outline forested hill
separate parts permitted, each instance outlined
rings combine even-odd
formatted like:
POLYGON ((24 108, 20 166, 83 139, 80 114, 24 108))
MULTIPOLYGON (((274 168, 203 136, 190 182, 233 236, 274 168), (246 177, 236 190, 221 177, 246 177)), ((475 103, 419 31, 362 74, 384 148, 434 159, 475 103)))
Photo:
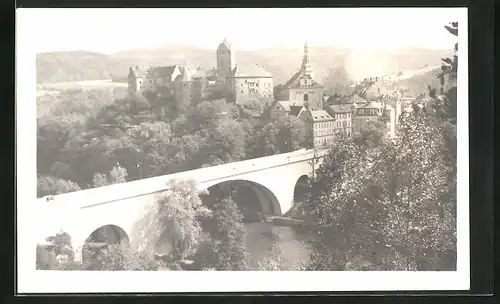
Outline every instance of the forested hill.
MULTIPOLYGON (((181 64, 193 67, 199 67, 209 68, 215 66, 215 51, 191 46, 178 45, 157 48, 130 50, 107 55, 99 53, 82 51, 72 51, 43 53, 37 54, 37 84, 46 83, 91 80, 125 77, 128 71, 128 67, 134 65, 162 65, 181 64)), ((350 50, 327 46, 310 46, 310 53, 317 78, 328 87, 330 83, 347 81, 351 78, 346 69, 352 71, 354 62, 354 69, 366 72, 370 69, 369 63, 378 62, 377 71, 369 71, 378 74, 394 74, 402 70, 413 70, 428 66, 440 64, 441 58, 450 56, 451 50, 434 50, 413 48, 391 52, 382 52, 367 54, 353 54, 350 50)), ((283 83, 296 72, 300 65, 303 50, 301 46, 291 48, 281 47, 250 51, 236 51, 236 63, 259 63, 274 75, 275 84, 283 83)))

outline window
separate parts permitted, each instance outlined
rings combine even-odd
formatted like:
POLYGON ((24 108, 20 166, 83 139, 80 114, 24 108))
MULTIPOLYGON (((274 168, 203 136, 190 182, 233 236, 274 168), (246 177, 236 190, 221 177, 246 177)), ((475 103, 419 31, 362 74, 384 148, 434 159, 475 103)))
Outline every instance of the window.
POLYGON ((307 97, 309 97, 307 93, 305 95, 304 93, 303 100, 304 101, 309 101, 309 98, 307 97))
POLYGON ((241 90, 241 94, 245 93, 243 92, 245 91, 241 90))

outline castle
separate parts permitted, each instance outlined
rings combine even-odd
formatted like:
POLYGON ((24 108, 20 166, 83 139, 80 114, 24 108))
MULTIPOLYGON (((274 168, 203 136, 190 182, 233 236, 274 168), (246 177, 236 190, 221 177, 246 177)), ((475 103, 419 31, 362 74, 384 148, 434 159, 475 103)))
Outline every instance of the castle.
POLYGON ((237 64, 235 58, 235 52, 225 38, 219 45, 216 52, 216 68, 210 69, 194 69, 177 65, 162 67, 130 67, 128 77, 128 87, 130 95, 142 90, 149 90, 171 95, 179 103, 187 104, 200 102, 204 100, 211 100, 224 98, 229 102, 233 102, 240 106, 253 102, 273 101, 273 76, 258 64, 237 64))
POLYGON ((225 38, 218 46, 216 53, 216 67, 209 69, 192 69, 178 65, 162 67, 130 67, 128 78, 128 87, 131 95, 143 90, 150 90, 173 97, 177 103, 192 104, 207 100, 223 99, 244 107, 249 104, 258 103, 267 108, 271 118, 275 118, 292 115, 299 118, 304 122, 309 143, 313 146, 331 145, 339 133, 351 134, 360 133, 377 125, 381 126, 387 135, 394 135, 398 118, 401 112, 401 101, 397 97, 396 109, 380 98, 380 82, 384 78, 374 77, 357 84, 358 92, 345 101, 331 100, 324 93, 324 87, 315 78, 307 44, 304 47, 302 63, 299 69, 282 87, 275 100, 273 94, 273 76, 258 64, 237 64, 234 50, 225 38))

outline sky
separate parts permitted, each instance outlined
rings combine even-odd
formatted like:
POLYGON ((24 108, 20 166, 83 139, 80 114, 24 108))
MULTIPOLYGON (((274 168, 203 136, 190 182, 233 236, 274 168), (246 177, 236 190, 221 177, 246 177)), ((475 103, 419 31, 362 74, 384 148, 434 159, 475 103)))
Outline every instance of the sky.
POLYGON ((18 9, 18 27, 29 27, 33 37, 30 45, 38 53, 42 52, 80 50, 98 52, 107 54, 130 49, 157 47, 174 44, 192 45, 213 50, 223 38, 227 38, 238 50, 252 50, 280 46, 296 47, 304 44, 334 46, 358 50, 382 50, 412 47, 439 49, 449 49, 454 43, 454 37, 442 28, 451 21, 458 20, 460 15, 460 9, 454 8, 299 8, 247 9, 212 8, 204 9, 79 9, 47 8, 43 9, 18 9))

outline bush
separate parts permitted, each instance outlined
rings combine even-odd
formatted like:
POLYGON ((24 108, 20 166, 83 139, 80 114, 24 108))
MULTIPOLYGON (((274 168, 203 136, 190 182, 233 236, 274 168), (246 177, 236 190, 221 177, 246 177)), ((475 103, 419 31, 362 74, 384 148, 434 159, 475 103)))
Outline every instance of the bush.
POLYGON ((37 196, 42 197, 48 195, 54 195, 81 190, 77 183, 69 180, 66 180, 50 176, 39 176, 37 180, 37 196))

